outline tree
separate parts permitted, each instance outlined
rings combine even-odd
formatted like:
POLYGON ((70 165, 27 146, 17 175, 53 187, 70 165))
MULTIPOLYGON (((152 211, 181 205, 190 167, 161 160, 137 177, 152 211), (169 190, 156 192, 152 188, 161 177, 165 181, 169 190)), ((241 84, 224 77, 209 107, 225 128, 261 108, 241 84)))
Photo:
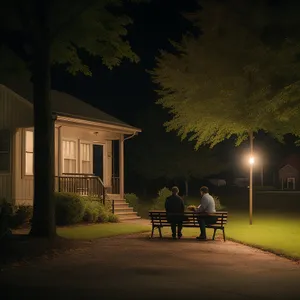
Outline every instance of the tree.
POLYGON ((148 109, 145 113, 140 115, 139 126, 143 129, 143 134, 137 137, 130 142, 127 156, 130 162, 127 167, 131 167, 134 172, 145 179, 152 180, 163 178, 170 180, 178 179, 183 181, 185 185, 185 194, 188 195, 189 186, 189 182, 192 177, 200 179, 209 176, 218 174, 225 170, 229 167, 225 161, 224 157, 220 157, 220 153, 219 149, 209 149, 206 147, 201 147, 196 151, 191 142, 185 141, 181 142, 179 138, 173 134, 166 134, 162 126, 163 122, 167 116, 163 110, 157 108, 155 109, 148 109))
POLYGON ((10 50, 24 62, 31 74, 33 84, 34 112, 34 210, 31 234, 37 236, 53 237, 56 235, 53 198, 54 186, 54 168, 53 157, 54 117, 52 114, 50 94, 51 84, 51 65, 60 64, 64 65, 67 71, 73 74, 80 72, 86 75, 91 75, 91 71, 84 61, 83 56, 101 56, 103 64, 110 68, 118 65, 124 57, 136 63, 138 58, 131 49, 129 43, 123 38, 127 35, 126 26, 132 22, 128 17, 121 14, 122 0, 91 0, 87 1, 77 0, 72 1, 68 0, 40 1, 36 0, 26 1, 16 0, 8 3, 0 12, 1 20, 2 45, 5 50, 10 50))
MULTIPOLYGON (((291 115, 299 114, 299 103, 297 95, 300 77, 299 44, 289 39, 279 40, 271 44, 266 33, 276 23, 267 12, 266 1, 230 1, 202 1, 203 7, 201 12, 188 17, 195 25, 201 28, 203 34, 198 37, 187 35, 183 37, 180 43, 172 42, 175 52, 170 54, 161 50, 161 54, 157 59, 157 66, 151 73, 154 82, 159 85, 158 91, 159 99, 157 103, 163 106, 172 114, 173 118, 165 124, 168 131, 175 130, 183 138, 196 141, 196 147, 203 145, 208 145, 212 147, 226 139, 236 136, 236 146, 249 137, 251 152, 253 148, 253 134, 261 130, 271 133, 277 138, 282 140, 282 136, 290 132, 300 136, 296 123, 291 121, 291 115), (292 93, 286 93, 295 87, 292 93), (287 107, 288 102, 291 108, 287 107)), ((287 24, 280 24, 283 28, 287 24)))

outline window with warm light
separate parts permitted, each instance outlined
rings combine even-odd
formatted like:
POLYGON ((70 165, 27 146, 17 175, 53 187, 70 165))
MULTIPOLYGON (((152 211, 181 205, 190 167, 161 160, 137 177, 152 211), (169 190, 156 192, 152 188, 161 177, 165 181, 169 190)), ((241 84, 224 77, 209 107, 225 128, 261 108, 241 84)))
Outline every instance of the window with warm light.
POLYGON ((91 174, 92 170, 91 159, 91 153, 92 149, 91 144, 83 143, 80 144, 81 166, 81 172, 87 174, 91 174))
POLYGON ((25 175, 33 175, 33 163, 34 155, 33 151, 34 143, 33 131, 31 131, 27 130, 25 133, 25 175))
POLYGON ((76 173, 76 142, 74 141, 68 141, 64 140, 63 143, 63 173, 76 173))
POLYGON ((0 172, 6 172, 6 173, 10 172, 10 134, 9 130, 0 130, 0 172))

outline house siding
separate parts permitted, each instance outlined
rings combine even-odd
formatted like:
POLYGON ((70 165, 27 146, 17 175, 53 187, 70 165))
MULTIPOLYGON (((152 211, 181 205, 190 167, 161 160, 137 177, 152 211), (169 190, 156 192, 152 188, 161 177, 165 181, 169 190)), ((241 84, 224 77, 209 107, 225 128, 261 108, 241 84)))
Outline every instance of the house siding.
POLYGON ((32 108, 30 104, 25 100, 19 96, 2 85, 0 85, 0 130, 4 129, 8 129, 10 132, 10 150, 11 148, 10 157, 10 171, 8 174, 0 173, 0 198, 5 198, 6 200, 15 203, 17 195, 14 187, 16 186, 15 177, 13 175, 18 168, 18 164, 15 160, 17 153, 18 148, 16 144, 16 140, 18 128, 32 125, 32 108))
MULTIPOLYGON (((10 172, 6 174, 0 172, 0 198, 4 198, 16 204, 28 204, 32 205, 33 201, 34 185, 34 180, 33 176, 25 176, 24 172, 25 148, 24 138, 25 130, 33 127, 33 112, 32 105, 26 100, 4 86, 0 84, 0 129, 9 129, 11 138, 11 156, 10 154, 11 165, 10 172)), ((112 140, 120 140, 121 134, 107 130, 85 127, 85 125, 69 125, 63 122, 56 121, 55 126, 55 143, 54 147, 55 163, 55 176, 62 174, 62 160, 60 147, 62 139, 73 139, 77 141, 78 145, 81 141, 93 144, 102 144, 104 152, 103 171, 104 169, 103 180, 105 186, 111 186, 112 168, 112 140)))

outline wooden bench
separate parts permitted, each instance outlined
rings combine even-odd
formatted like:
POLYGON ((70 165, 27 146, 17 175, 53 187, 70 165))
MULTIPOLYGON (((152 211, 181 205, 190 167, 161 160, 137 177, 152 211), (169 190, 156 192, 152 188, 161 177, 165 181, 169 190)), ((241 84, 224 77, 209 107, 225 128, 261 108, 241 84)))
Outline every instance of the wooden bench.
MULTIPOLYGON (((203 217, 212 216, 217 217, 217 220, 215 224, 206 225, 206 228, 210 228, 214 229, 213 238, 214 241, 215 236, 217 229, 222 230, 224 242, 226 240, 225 235, 225 226, 227 222, 228 212, 221 211, 214 213, 208 214, 198 213, 191 211, 185 211, 184 216, 183 227, 190 228, 199 228, 198 217, 205 216, 203 217)), ((149 211, 149 216, 151 220, 152 228, 151 238, 153 237, 155 228, 157 228, 159 232, 160 238, 162 238, 162 234, 161 229, 163 227, 170 227, 170 224, 167 219, 166 211, 151 210, 153 211, 149 211)))

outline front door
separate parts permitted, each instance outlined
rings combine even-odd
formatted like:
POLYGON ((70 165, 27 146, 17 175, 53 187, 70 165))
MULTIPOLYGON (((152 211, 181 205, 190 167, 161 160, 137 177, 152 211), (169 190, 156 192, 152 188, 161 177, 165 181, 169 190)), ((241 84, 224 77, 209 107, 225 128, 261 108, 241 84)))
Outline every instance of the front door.
POLYGON ((93 171, 94 175, 100 177, 103 182, 103 159, 104 161, 103 152, 103 145, 93 145, 93 171))
POLYGON ((291 177, 293 178, 287 178, 287 189, 291 190, 295 190, 295 178, 291 177))

